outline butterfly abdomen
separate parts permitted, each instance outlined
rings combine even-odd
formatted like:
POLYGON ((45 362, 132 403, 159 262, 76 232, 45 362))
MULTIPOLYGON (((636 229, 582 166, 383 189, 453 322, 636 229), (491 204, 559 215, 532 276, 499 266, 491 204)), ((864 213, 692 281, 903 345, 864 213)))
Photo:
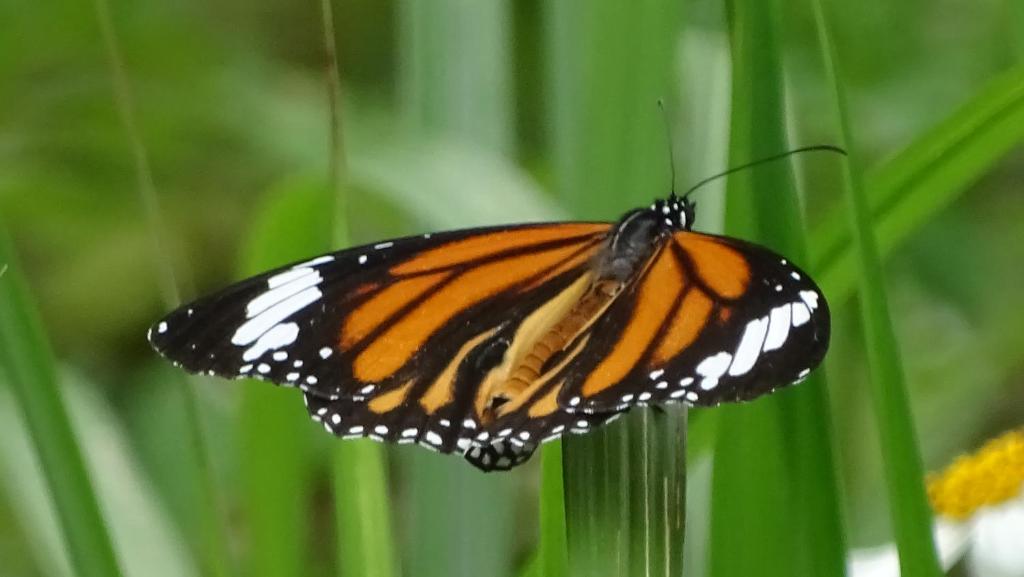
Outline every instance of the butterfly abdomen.
POLYGON ((616 287, 611 287, 607 281, 595 285, 578 301, 568 313, 544 334, 532 347, 525 357, 515 368, 502 389, 506 394, 515 395, 524 391, 543 374, 552 357, 565 349, 594 318, 610 303, 617 291, 616 287))

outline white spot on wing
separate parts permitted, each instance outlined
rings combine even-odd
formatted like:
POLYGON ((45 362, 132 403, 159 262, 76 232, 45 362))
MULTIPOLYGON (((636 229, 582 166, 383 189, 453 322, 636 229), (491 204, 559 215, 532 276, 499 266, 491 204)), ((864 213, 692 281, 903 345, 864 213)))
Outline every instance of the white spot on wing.
MULTIPOLYGON (((320 276, 316 270, 307 268, 294 268, 273 276, 267 279, 268 291, 260 294, 250 302, 248 308, 254 306, 253 302, 260 303, 264 302, 271 297, 263 298, 270 293, 294 282, 299 281, 298 287, 290 287, 281 292, 287 293, 296 292, 304 286, 309 286, 307 283, 320 276)), ((276 299, 271 299, 271 305, 276 299)), ((256 314, 260 311, 256 311, 251 314, 256 314)))
POLYGON ((649 374, 649 378, 652 380, 656 380, 664 374, 664 369, 660 369, 653 371, 649 374))
POLYGON ((300 263, 291 268, 296 269, 306 267, 312 267, 329 262, 334 261, 334 256, 330 255, 324 255, 312 259, 308 261, 300 263))
POLYGON ((319 354, 322 359, 326 359, 331 356, 332 352, 333 352, 331 348, 327 347, 324 347, 319 350, 319 354))
POLYGON ((810 320, 810 312, 805 303, 802 302, 792 303, 792 326, 797 327, 801 326, 810 320))
POLYGON ((704 359, 696 368, 696 372, 703 377, 700 386, 706 390, 714 388, 718 384, 718 380, 727 370, 732 359, 731 353, 721 352, 704 359))
POLYGON ((791 323, 791 304, 787 304, 773 308, 770 313, 768 332, 763 347, 763 351, 766 352, 780 348, 786 341, 791 323))
POLYGON ((799 296, 808 307, 812 311, 816 310, 818 306, 818 300, 819 296, 816 292, 809 290, 800 291, 799 296))
POLYGON ((161 321, 158 326, 157 328, 157 332, 162 334, 166 332, 168 327, 167 323, 163 321, 161 321))
POLYGON ((293 322, 288 323, 277 324, 268 330, 264 332, 254 344, 243 352, 242 359, 246 361, 254 360, 263 355, 266 351, 275 349, 292 344, 297 338, 299 331, 298 325, 293 322))
POLYGON ((237 329, 232 337, 231 342, 236 345, 246 345, 254 341, 273 327, 308 305, 318 300, 323 295, 317 287, 310 287, 300 292, 295 294, 271 306, 243 324, 237 329))
POLYGON ((748 322, 736 351, 734 359, 727 373, 732 376, 737 376, 745 374, 753 367, 757 360, 768 329, 768 317, 763 317, 748 322))

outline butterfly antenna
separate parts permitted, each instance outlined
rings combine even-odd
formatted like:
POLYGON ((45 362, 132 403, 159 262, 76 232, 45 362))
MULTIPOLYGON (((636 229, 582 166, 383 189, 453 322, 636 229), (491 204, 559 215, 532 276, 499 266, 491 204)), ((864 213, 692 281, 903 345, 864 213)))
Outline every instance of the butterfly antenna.
POLYGON ((674 158, 673 139, 663 99, 659 98, 657 104, 662 114, 663 124, 665 131, 669 154, 671 181, 671 189, 670 198, 673 199, 677 197, 675 190, 676 175, 674 163, 674 158))
POLYGON ((839 147, 831 145, 813 145, 798 148, 759 159, 730 168, 720 173, 708 177, 701 180, 688 189, 683 195, 684 198, 699 188, 713 181, 736 172, 756 166, 781 159, 799 153, 818 151, 825 151, 834 152, 847 157, 847 152, 843 149, 839 147))

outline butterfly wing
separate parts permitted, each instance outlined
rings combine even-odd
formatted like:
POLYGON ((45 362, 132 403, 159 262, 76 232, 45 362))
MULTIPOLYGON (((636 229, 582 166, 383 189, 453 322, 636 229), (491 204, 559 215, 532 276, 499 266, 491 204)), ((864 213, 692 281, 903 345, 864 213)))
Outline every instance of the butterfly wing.
MULTIPOLYGON (((506 357, 508 350, 542 332, 589 284, 591 264, 611 226, 604 223, 556 223, 470 230, 407 238, 345 250, 288 266, 254 277, 172 312, 151 329, 148 337, 156 350, 188 371, 232 378, 253 377, 303 389, 310 415, 340 437, 364 436, 395 442, 418 442, 441 452, 466 452, 485 424, 480 417, 494 380, 487 377, 506 357)), ((503 468, 498 455, 493 458, 494 468, 503 468)))
POLYGON ((638 404, 682 402, 700 406, 711 406, 730 401, 748 400, 803 379, 822 359, 829 344, 830 322, 828 307, 820 290, 806 274, 784 258, 763 247, 732 238, 682 231, 674 233, 627 296, 623 295, 594 326, 595 337, 580 357, 582 361, 570 374, 557 402, 568 410, 598 413, 619 410, 638 404))
POLYGON ((366 397, 365 387, 424 372, 425 366, 461 345, 452 333, 464 334, 465 317, 484 316, 498 321, 502 311, 519 303, 528 308, 530 301, 519 297, 581 264, 608 231, 608 224, 558 223, 475 229, 411 237, 349 249, 283 267, 245 280, 173 311, 150 329, 148 336, 153 348, 187 371, 231 378, 251 377, 300 388, 320 397, 366 397))

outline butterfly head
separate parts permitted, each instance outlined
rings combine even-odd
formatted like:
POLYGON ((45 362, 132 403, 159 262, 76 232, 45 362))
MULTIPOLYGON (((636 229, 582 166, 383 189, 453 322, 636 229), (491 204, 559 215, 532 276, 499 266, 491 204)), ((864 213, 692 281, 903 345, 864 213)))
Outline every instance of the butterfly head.
POLYGON ((691 201, 687 196, 680 197, 673 194, 666 199, 660 199, 651 205, 650 209, 666 227, 672 230, 691 230, 695 217, 695 202, 691 201))

